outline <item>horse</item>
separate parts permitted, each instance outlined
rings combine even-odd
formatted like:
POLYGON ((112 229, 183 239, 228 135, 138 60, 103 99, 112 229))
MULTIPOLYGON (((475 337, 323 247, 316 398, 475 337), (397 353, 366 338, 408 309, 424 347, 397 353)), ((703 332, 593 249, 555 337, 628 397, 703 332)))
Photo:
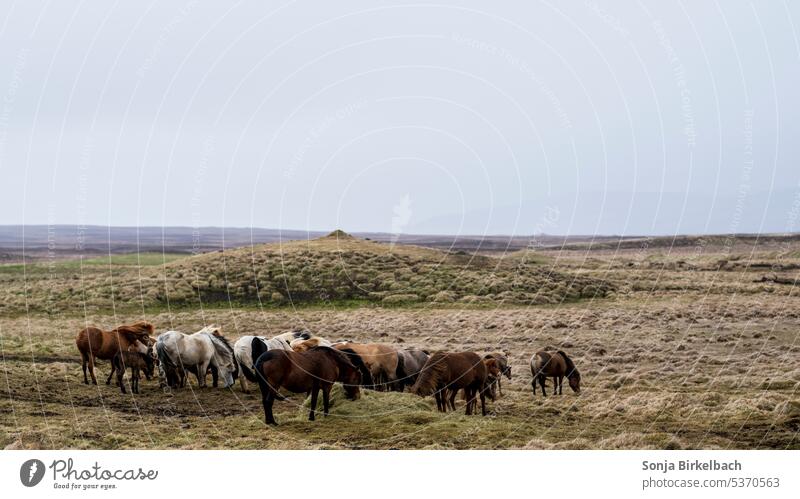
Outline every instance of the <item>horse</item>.
POLYGON ((460 389, 464 389, 467 401, 466 408, 466 415, 471 415, 477 393, 481 401, 482 415, 486 415, 484 388, 487 377, 487 368, 479 355, 473 352, 466 352, 452 353, 440 351, 430 356, 423 368, 410 392, 421 396, 434 395, 436 399, 437 409, 441 412, 447 412, 447 402, 445 398, 445 390, 452 389, 452 399, 460 389))
POLYGON ((362 360, 370 372, 373 384, 371 387, 377 390, 382 391, 391 388, 397 389, 395 382, 397 378, 398 352, 395 348, 389 345, 376 343, 365 343, 344 342, 334 344, 332 347, 338 350, 350 350, 356 353, 362 360))
POLYGON ((256 374, 252 371, 253 366, 252 361, 252 345, 254 338, 264 343, 266 350, 280 349, 281 350, 290 350, 291 348, 288 342, 282 337, 276 337, 269 339, 263 336, 258 336, 244 335, 233 344, 234 354, 239 366, 242 376, 239 377, 242 391, 246 393, 250 392, 246 381, 257 382, 256 374))
POLYGON ((330 399, 330 391, 334 382, 342 382, 347 399, 355 400, 360 396, 359 387, 362 381, 359 369, 350 361, 345 353, 329 347, 315 347, 305 352, 300 353, 289 350, 276 350, 262 351, 263 346, 254 339, 252 347, 255 368, 261 393, 266 425, 278 425, 272 412, 275 399, 279 397, 278 390, 284 388, 295 393, 311 393, 309 420, 314 422, 319 391, 322 390, 324 416, 329 415, 330 399))
POLYGON ((501 384, 501 378, 504 374, 510 381, 511 377, 511 368, 508 364, 507 358, 504 354, 498 353, 489 353, 484 356, 484 360, 494 358, 496 362, 499 373, 497 376, 490 375, 487 381, 489 395, 493 402, 496 401, 498 395, 503 396, 501 384))
POLYGON ((117 383, 120 388, 122 393, 126 393, 123 377, 127 368, 131 368, 131 391, 135 394, 139 394, 139 387, 140 371, 144 371, 146 379, 150 380, 153 374, 156 359, 152 345, 146 345, 138 340, 135 340, 128 348, 117 353, 112 360, 112 366, 117 370, 117 383))
POLYGON ((398 365, 397 369, 396 382, 401 393, 407 386, 413 386, 417 379, 419 374, 429 357, 428 351, 412 349, 410 350, 398 349, 398 365))
MULTIPOLYGON (((85 384, 89 384, 87 376, 87 366, 93 382, 96 386, 97 382, 94 371, 95 359, 110 360, 119 352, 127 350, 133 341, 140 340, 147 345, 153 341, 150 337, 153 333, 154 329, 153 325, 145 321, 138 321, 133 324, 120 326, 110 331, 105 331, 94 326, 90 326, 80 331, 75 340, 82 359, 82 367, 85 384)), ((114 373, 114 369, 112 364, 112 370, 105 384, 109 384, 114 373)))
POLYGON ((174 384, 175 376, 170 376, 170 372, 177 373, 178 377, 185 376, 185 371, 195 372, 200 387, 206 387, 206 375, 209 368, 212 370, 213 386, 217 387, 217 372, 222 376, 225 388, 231 387, 238 376, 239 368, 233 349, 227 340, 222 335, 218 326, 208 326, 190 335, 175 331, 168 331, 158 336, 156 347, 159 360, 159 375, 161 380, 170 386, 182 386, 184 383, 174 384))
POLYGON ((296 352, 303 352, 315 347, 320 346, 325 346, 330 347, 334 345, 331 342, 321 337, 314 336, 310 338, 306 339, 299 338, 291 341, 290 345, 292 349, 296 352))
MULTIPOLYGON (((483 393, 489 392, 493 402, 496 400, 491 394, 492 382, 500 378, 501 375, 500 364, 499 360, 490 354, 483 357, 482 361, 486 368, 487 374, 486 380, 483 387, 479 390, 483 393)), ((455 397, 455 391, 453 391, 450 396, 450 405, 453 410, 455 410, 455 405, 454 401, 455 397)), ((477 409, 476 405, 477 401, 473 397, 473 407, 472 412, 475 412, 477 409)), ((463 393, 464 399, 467 399, 467 394, 465 389, 463 393)))
POLYGON ((530 362, 531 370, 533 376, 532 387, 534 398, 536 391, 536 383, 539 382, 542 391, 542 395, 546 397, 545 382, 547 377, 553 377, 554 386, 553 391, 554 395, 563 393, 563 379, 566 375, 570 387, 575 393, 580 393, 580 374, 572 360, 562 351, 555 352, 539 351, 532 357, 530 362))

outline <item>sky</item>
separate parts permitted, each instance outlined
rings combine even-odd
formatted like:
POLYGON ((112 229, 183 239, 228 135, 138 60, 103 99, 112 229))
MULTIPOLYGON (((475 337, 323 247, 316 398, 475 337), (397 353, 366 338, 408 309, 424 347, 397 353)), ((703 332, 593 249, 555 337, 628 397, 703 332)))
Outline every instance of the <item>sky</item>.
POLYGON ((662 234, 800 231, 800 4, 786 1, 467 2, 321 1, 243 2, 1 1, 0 17, 0 224, 59 224, 149 226, 205 226, 459 234, 662 234))

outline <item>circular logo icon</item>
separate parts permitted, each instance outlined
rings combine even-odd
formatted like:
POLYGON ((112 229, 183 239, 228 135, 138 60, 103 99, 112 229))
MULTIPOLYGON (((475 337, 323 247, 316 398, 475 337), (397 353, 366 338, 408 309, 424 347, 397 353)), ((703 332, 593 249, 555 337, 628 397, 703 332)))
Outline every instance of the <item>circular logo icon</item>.
POLYGON ((30 459, 23 463, 20 469, 20 479, 23 485, 27 487, 33 487, 40 483, 40 482, 44 476, 45 471, 45 467, 43 462, 37 459, 30 459))

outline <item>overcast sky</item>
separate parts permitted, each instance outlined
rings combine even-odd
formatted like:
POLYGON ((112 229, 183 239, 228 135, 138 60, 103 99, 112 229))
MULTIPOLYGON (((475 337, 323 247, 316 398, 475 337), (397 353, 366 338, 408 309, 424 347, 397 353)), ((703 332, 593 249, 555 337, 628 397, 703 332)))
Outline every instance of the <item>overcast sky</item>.
POLYGON ((797 2, 605 2, 428 2, 323 1, 309 2, 3 1, 0 6, 0 224, 198 225, 418 233, 609 234, 798 231, 800 224, 800 7, 797 2))

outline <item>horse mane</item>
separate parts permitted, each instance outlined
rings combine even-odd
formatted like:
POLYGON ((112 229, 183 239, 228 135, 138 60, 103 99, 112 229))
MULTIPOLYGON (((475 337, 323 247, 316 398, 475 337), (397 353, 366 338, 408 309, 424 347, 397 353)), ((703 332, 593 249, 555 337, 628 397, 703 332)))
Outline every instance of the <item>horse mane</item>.
POLYGON ((440 380, 446 376, 448 370, 448 366, 445 360, 447 352, 441 351, 437 351, 432 354, 421 371, 417 380, 412 390, 429 394, 435 392, 439 386, 440 380))
POLYGON ((221 327, 212 324, 205 326, 200 330, 196 333, 207 333, 219 338, 223 338, 221 331, 221 327))
POLYGON ((234 366, 234 374, 238 374, 238 363, 235 357, 234 351, 228 339, 217 333, 218 327, 213 332, 204 330, 199 331, 205 333, 211 340, 217 355, 227 355, 234 366))
POLYGON ((564 359, 566 365, 567 377, 569 378, 573 376, 578 375, 579 377, 579 373, 573 361, 568 356, 565 352, 560 350, 556 352, 564 359))
POLYGON ((154 328, 151 323, 144 321, 138 321, 129 325, 121 325, 111 331, 123 334, 129 334, 137 337, 149 336, 153 334, 154 328))
POLYGON ((323 346, 316 346, 308 350, 309 352, 316 351, 324 352, 330 354, 340 367, 344 367, 350 369, 357 369, 353 362, 351 362, 347 355, 340 351, 331 347, 323 346))
MULTIPOLYGON (((341 353, 346 354, 346 358, 359 370, 362 376, 362 385, 373 385, 374 382, 370 371, 364 363, 362 358, 353 350, 349 348, 344 348, 340 350, 332 349, 341 353)), ((329 346, 324 348, 330 348, 329 346)))

